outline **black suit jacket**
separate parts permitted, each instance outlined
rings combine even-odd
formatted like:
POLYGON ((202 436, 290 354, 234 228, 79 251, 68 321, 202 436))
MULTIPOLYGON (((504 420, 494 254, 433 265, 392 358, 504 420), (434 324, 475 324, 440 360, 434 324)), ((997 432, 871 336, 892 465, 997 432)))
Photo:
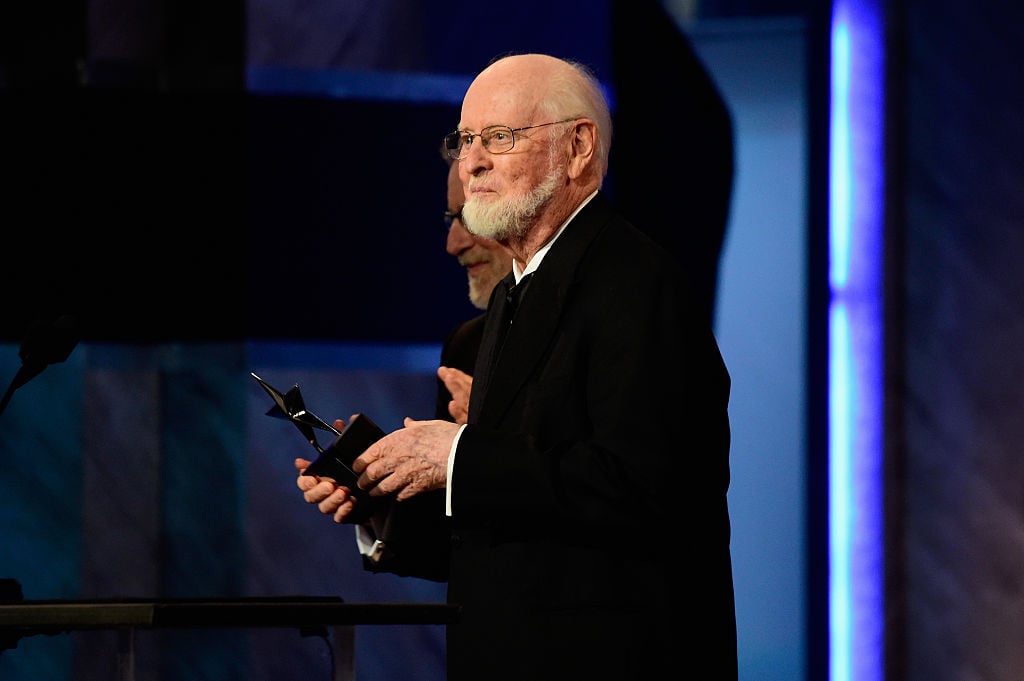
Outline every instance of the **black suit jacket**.
MULTIPOLYGON (((462 608, 460 623, 448 627, 449 679, 656 679, 669 668, 690 679, 736 679, 735 624, 727 501, 730 437, 728 414, 730 378, 701 305, 688 290, 687 278, 673 257, 621 217, 601 193, 573 219, 537 269, 484 392, 473 389, 470 420, 457 449, 452 478, 452 549, 448 599, 462 608)), ((478 378, 503 303, 496 294, 489 307, 476 374, 478 378)))
MULTIPOLYGON (((443 489, 397 505, 403 530, 387 559, 367 569, 449 581, 448 601, 461 606, 461 622, 448 627, 448 676, 450 680, 650 679, 671 668, 681 678, 735 680, 737 671, 727 492, 729 481, 729 376, 700 303, 691 296, 684 274, 672 257, 620 217, 601 193, 571 222, 538 269, 507 338, 505 354, 494 367, 486 395, 474 388, 470 422, 459 443, 452 482, 454 517, 445 518, 443 489)), ((495 295, 484 320, 484 337, 494 333, 504 300, 495 295)), ((469 328, 446 339, 445 346, 477 333, 469 328)))

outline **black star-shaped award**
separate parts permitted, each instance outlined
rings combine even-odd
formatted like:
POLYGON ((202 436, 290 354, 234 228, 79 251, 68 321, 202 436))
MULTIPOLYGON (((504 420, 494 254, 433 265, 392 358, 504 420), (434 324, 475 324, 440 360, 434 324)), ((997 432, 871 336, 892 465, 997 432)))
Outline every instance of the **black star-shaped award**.
POLYGON ((341 432, 327 423, 306 408, 298 384, 283 394, 254 373, 250 374, 274 400, 274 404, 265 415, 291 421, 320 455, 302 474, 328 478, 349 488, 358 501, 352 522, 363 522, 373 511, 368 491, 360 489, 357 484, 358 476, 352 469, 353 460, 385 434, 370 418, 362 414, 356 414, 341 432), (322 449, 317 440, 315 430, 328 431, 336 436, 327 449, 322 449))

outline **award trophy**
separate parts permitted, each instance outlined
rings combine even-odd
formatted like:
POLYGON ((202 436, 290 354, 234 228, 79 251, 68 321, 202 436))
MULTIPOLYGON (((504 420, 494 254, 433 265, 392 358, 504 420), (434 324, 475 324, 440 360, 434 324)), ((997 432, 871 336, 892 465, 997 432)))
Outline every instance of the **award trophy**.
POLYGON ((368 491, 358 488, 357 481, 359 476, 352 469, 353 460, 385 434, 370 418, 359 413, 340 431, 306 409, 297 383, 284 394, 272 387, 252 371, 252 376, 275 402, 266 415, 291 421, 318 453, 319 457, 304 471, 303 475, 330 478, 340 485, 347 487, 356 498, 355 508, 348 520, 356 524, 369 521, 379 505, 376 500, 370 497, 368 491), (325 450, 317 441, 316 430, 328 431, 336 437, 325 450))

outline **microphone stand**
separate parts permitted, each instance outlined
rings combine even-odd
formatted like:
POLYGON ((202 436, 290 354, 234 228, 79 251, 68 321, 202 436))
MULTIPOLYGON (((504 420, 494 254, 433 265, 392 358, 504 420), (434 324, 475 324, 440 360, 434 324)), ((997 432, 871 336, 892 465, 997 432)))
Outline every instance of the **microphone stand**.
MULTIPOLYGON (((78 342, 79 338, 74 318, 65 315, 48 324, 37 321, 32 323, 21 344, 19 354, 22 360, 22 365, 8 387, 0 402, 0 415, 4 411, 11 399, 15 390, 40 373, 51 364, 65 361, 78 342)), ((16 603, 23 601, 23 592, 20 582, 12 578, 0 578, 0 603, 16 603)), ((12 633, 0 632, 0 655, 6 650, 16 648, 21 637, 16 631, 12 633)))

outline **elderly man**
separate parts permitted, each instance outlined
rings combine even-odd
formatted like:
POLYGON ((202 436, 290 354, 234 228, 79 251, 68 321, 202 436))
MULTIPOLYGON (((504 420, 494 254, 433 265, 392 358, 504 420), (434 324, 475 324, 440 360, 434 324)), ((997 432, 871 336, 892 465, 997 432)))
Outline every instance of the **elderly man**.
MULTIPOLYGON (((730 378, 708 323, 677 261, 627 221, 601 192, 609 157, 612 121, 598 82, 583 66, 543 54, 522 54, 497 59, 475 78, 464 97, 460 125, 444 142, 456 161, 467 199, 462 214, 470 232, 499 242, 513 254, 513 272, 495 287, 489 306, 469 404, 468 424, 406 419, 404 427, 383 437, 355 460, 360 487, 400 503, 443 488, 451 531, 448 601, 461 607, 460 621, 448 627, 448 675, 451 680, 641 679, 662 678, 736 679, 737 666, 728 505, 730 430, 728 416, 730 378)), ((329 481, 299 476, 305 500, 343 523, 356 503, 348 490, 329 481)), ((652 153, 686 153, 671 146, 671 128, 658 129, 652 153)), ((652 191, 669 191, 652 178, 652 191)))

